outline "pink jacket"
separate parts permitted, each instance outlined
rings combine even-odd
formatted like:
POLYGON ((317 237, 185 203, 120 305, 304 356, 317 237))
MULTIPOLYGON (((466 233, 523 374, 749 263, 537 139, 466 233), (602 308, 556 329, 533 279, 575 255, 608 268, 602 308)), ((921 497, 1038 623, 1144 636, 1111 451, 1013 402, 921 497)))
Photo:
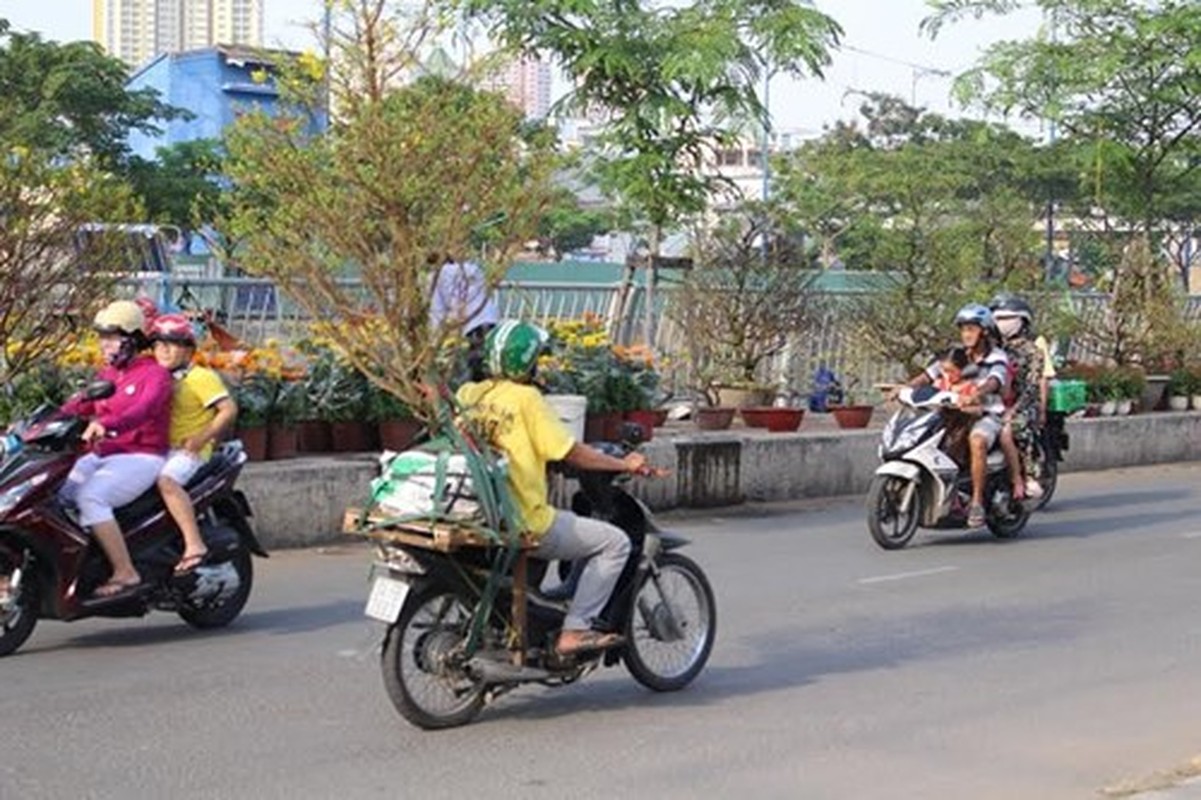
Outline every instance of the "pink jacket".
POLYGON ((171 374, 151 357, 141 356, 134 359, 126 368, 106 367, 98 372, 96 379, 112 381, 116 387, 115 395, 95 402, 72 397, 62 408, 62 413, 91 417, 102 424, 108 432, 106 437, 96 445, 95 451, 101 456, 138 453, 165 455, 169 448, 169 430, 173 384, 171 374))

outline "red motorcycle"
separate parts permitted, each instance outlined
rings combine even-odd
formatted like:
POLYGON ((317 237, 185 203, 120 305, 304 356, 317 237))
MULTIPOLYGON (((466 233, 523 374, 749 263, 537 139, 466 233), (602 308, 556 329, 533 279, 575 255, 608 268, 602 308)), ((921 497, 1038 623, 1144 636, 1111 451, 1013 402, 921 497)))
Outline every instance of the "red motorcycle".
MULTIPOLYGON (((249 597, 253 579, 251 554, 267 557, 249 525, 251 510, 244 494, 233 487, 247 458, 238 442, 223 443, 187 486, 209 554, 202 565, 180 576, 173 573, 184 549, 181 536, 155 487, 115 512, 142 583, 136 593, 111 599, 93 598, 93 593, 110 575, 110 565, 98 545, 78 523, 76 510, 59 498, 59 490, 82 452, 79 438, 87 423, 83 418, 61 415, 47 406, 15 426, 6 440, 0 460, 0 657, 14 652, 28 639, 40 617, 70 621, 94 616, 135 618, 155 609, 176 613, 188 624, 201 629, 224 627, 239 615, 249 597)), ((99 381, 83 391, 87 399, 100 399, 112 395, 113 384, 99 381)))

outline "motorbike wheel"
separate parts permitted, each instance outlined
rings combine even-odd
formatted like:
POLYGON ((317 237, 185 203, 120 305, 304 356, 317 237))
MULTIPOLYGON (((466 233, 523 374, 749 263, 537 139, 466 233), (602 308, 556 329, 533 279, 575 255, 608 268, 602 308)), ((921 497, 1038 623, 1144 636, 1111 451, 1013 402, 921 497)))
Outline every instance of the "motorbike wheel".
POLYGON ((710 584, 699 566, 686 557, 675 553, 666 553, 657 559, 658 575, 648 571, 635 590, 626 628, 625 664, 632 676, 645 687, 658 692, 676 691, 685 687, 699 674, 708 660, 716 636, 716 604, 710 584))
POLYGON ((231 560, 239 579, 239 585, 234 595, 218 606, 199 608, 195 607, 181 608, 178 612, 179 616, 188 624, 198 629, 213 629, 223 627, 229 624, 240 614, 249 598, 253 583, 253 567, 251 555, 248 551, 240 548, 231 560))
POLYGON ((1033 510, 1042 510, 1051 500, 1056 490, 1058 477, 1058 464, 1055 455, 1047 450, 1044 445, 1038 444, 1036 451, 1036 456, 1040 469, 1038 480, 1043 492, 1033 505, 1033 510))
MULTIPOLYGON (((14 602, 9 611, 0 611, 0 657, 7 656, 21 647, 33 632, 37 622, 40 603, 37 579, 33 574, 25 574, 14 602)), ((0 570, 6 576, 11 575, 13 567, 4 565, 0 570)))
POLYGON ((915 534, 922 516, 922 498, 917 486, 907 479, 892 475, 875 476, 870 486, 867 497, 868 523, 869 530, 875 542, 886 550, 900 549, 906 546, 915 534), (913 490, 908 512, 901 512, 902 499, 912 484, 913 490))
POLYGON ((472 721, 483 707, 486 685, 450 663, 449 657, 468 635, 471 618, 471 604, 444 586, 430 585, 408 597, 397 622, 389 628, 382 653, 381 665, 385 687, 391 701, 402 716, 413 725, 426 730, 444 729, 464 725, 472 721))
MULTIPOLYGON (((1030 508, 1023 503, 1015 503, 1011 501, 1009 505, 1009 513, 1003 516, 996 513, 990 501, 986 523, 989 530, 996 537, 1002 539, 1010 539, 1015 538, 1024 530, 1032 513, 1030 508)), ((996 491, 1004 491, 991 489, 988 496, 992 497, 996 491)))

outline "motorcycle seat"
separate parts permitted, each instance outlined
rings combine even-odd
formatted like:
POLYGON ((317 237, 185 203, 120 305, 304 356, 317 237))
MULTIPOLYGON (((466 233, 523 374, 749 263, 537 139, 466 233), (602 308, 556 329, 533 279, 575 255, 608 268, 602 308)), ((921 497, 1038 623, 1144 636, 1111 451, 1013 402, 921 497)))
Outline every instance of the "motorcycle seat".
MULTIPOLYGON (((162 498, 157 486, 153 486, 129 503, 114 510, 115 517, 122 530, 127 530, 138 521, 160 510, 163 506, 162 498)), ((228 463, 228 455, 221 450, 217 450, 209 460, 199 468, 195 474, 184 488, 190 492, 211 476, 223 468, 228 463)))

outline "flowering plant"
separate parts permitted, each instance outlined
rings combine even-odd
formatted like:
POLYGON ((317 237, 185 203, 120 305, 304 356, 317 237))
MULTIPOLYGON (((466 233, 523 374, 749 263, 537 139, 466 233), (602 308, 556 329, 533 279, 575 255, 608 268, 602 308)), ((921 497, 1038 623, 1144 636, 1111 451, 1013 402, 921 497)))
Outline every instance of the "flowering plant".
POLYGON ((644 346, 623 347, 612 343, 598 315, 588 314, 581 319, 551 322, 548 326, 550 337, 548 354, 541 359, 539 373, 544 386, 549 392, 585 395, 588 399, 588 410, 592 413, 646 409, 652 406, 659 388, 659 375, 655 368, 653 354, 644 346))

